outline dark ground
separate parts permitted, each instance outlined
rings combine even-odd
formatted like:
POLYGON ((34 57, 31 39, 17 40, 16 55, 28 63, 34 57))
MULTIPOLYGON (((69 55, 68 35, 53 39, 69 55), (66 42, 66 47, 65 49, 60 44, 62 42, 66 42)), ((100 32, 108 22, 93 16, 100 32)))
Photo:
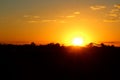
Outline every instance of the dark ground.
POLYGON ((13 80, 54 80, 52 79, 59 80, 103 80, 111 80, 109 79, 116 80, 120 80, 120 47, 104 47, 91 47, 81 48, 65 47, 57 45, 46 45, 42 46, 28 45, 19 46, 15 45, 0 45, 0 63, 2 67, 1 67, 2 79, 0 80, 4 80, 4 79, 8 80, 12 79, 13 80))

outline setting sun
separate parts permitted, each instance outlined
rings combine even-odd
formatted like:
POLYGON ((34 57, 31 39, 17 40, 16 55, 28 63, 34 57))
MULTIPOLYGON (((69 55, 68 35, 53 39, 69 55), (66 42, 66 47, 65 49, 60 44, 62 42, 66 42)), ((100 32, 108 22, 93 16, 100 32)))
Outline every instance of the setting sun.
POLYGON ((83 45, 84 41, 82 38, 74 38, 72 44, 75 46, 79 46, 83 45))

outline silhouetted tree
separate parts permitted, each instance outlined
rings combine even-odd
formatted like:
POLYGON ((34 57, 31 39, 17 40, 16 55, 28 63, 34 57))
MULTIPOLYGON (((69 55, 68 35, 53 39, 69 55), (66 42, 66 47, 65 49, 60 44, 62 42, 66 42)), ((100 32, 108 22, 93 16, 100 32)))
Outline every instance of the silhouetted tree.
POLYGON ((116 47, 113 45, 111 45, 111 47, 116 47))
POLYGON ((58 43, 55 44, 56 47, 60 47, 60 44, 58 43))
POLYGON ((101 47, 105 47, 107 46, 103 43, 101 43, 101 47))
POLYGON ((11 78, 16 78, 14 80, 23 80, 35 80, 47 79, 49 76, 49 79, 54 79, 56 76, 56 80, 60 78, 62 80, 67 79, 77 80, 83 78, 86 80, 98 80, 98 79, 102 80, 106 79, 107 80, 109 79, 116 80, 111 78, 113 77, 114 79, 115 77, 119 79, 117 80, 120 80, 119 74, 120 66, 120 47, 114 47, 114 48, 110 46, 106 48, 102 48, 105 47, 106 47, 106 45, 102 43, 100 45, 102 46, 98 47, 94 47, 94 44, 92 43, 91 42, 88 46, 88 48, 71 48, 63 46, 59 46, 61 45, 59 43, 53 44, 55 43, 51 43, 47 45, 43 45, 37 46, 34 42, 30 42, 32 43, 26 46, 27 45, 1 45, 0 50, 0 56, 2 71, 3 69, 2 74, 4 73, 5 77, 6 77, 10 78, 9 75, 13 77, 11 78), (7 75, 8 73, 8 77, 7 75))
POLYGON ((48 46, 54 46, 56 44, 52 43, 49 43, 48 46))
POLYGON ((33 42, 32 41, 30 45, 32 46, 36 46, 37 45, 33 42))
POLYGON ((92 43, 90 43, 86 46, 89 47, 93 47, 95 45, 92 43))

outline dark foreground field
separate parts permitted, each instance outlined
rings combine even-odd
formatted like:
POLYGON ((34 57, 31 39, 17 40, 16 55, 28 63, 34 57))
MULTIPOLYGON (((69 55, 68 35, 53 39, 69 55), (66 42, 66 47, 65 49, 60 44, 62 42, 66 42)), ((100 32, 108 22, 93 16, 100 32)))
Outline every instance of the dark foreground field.
POLYGON ((1 80, 5 80, 4 79, 8 80, 12 79, 13 80, 54 80, 52 79, 59 80, 103 80, 111 80, 109 79, 116 80, 120 80, 120 48, 118 47, 106 47, 108 46, 100 47, 88 47, 84 48, 72 47, 67 47, 56 45, 37 46, 33 45, 25 45, 21 46, 13 45, 0 45, 0 59, 2 78, 1 80))

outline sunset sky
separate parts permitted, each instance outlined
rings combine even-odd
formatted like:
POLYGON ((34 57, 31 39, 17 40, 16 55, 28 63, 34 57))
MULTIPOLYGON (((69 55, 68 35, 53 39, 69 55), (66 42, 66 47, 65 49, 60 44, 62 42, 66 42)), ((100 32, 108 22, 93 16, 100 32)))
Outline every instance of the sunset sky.
POLYGON ((120 0, 0 0, 0 43, 13 43, 15 44, 20 43, 24 44, 25 43, 33 42, 43 44, 50 43, 52 42, 57 43, 57 42, 61 44, 69 45, 71 44, 71 40, 76 37, 80 37, 84 39, 84 41, 86 44, 90 42, 115 42, 120 41, 120 0))

